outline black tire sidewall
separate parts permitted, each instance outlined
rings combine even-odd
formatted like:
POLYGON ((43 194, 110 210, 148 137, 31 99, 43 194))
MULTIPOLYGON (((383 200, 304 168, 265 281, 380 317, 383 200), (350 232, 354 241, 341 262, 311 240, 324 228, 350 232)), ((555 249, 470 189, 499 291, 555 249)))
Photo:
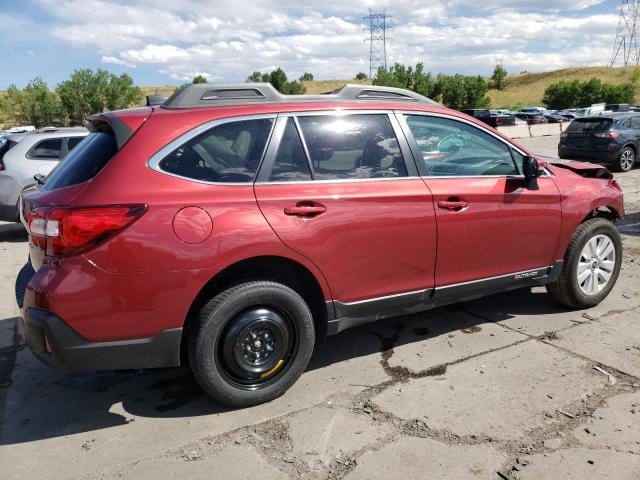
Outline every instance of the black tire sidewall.
POLYGON ((608 295, 615 284, 619 275, 622 261, 622 242, 616 227, 609 221, 602 219, 598 219, 592 223, 592 227, 588 228, 581 232, 580 238, 578 238, 570 255, 569 262, 568 288, 574 304, 581 307, 591 307, 597 305, 608 295), (595 295, 587 295, 582 292, 578 284, 577 277, 577 267, 583 249, 589 240, 598 235, 605 235, 614 243, 616 257, 613 273, 607 285, 602 291, 595 295))
POLYGON ((199 328, 190 345, 191 362, 195 377, 208 394, 227 405, 235 407, 243 407, 264 403, 280 396, 297 380, 307 366, 314 348, 315 330, 312 315, 304 300, 293 290, 283 285, 274 282, 260 281, 238 285, 214 297, 201 311, 199 328), (258 389, 247 390, 230 381, 219 360, 220 339, 230 321, 240 313, 250 307, 259 305, 275 308, 286 314, 294 324, 297 338, 297 348, 282 368, 287 369, 279 372, 272 382, 258 389))

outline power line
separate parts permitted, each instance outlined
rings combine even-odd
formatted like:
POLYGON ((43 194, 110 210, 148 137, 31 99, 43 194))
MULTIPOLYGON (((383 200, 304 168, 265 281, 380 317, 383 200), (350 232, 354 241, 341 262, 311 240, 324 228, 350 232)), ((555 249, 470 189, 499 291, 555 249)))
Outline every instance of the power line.
POLYGON ((625 67, 630 63, 638 65, 640 62, 640 52, 637 41, 637 28, 640 26, 638 20, 640 13, 640 0, 621 0, 620 13, 616 36, 613 49, 610 66, 613 67, 621 59, 625 67))
POLYGON ((392 16, 385 13, 387 12, 377 13, 373 13, 369 8, 369 15, 363 18, 368 24, 369 38, 366 40, 370 43, 369 74, 369 78, 373 78, 373 75, 379 67, 387 68, 386 47, 386 31, 388 27, 386 20, 392 16))

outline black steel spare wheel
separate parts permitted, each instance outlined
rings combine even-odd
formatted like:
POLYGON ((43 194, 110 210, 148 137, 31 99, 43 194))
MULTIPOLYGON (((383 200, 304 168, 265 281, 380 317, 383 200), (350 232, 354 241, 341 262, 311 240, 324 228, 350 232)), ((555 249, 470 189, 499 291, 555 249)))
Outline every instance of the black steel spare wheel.
POLYGON ((308 365, 315 342, 315 326, 309 306, 297 292, 288 286, 272 281, 250 281, 231 287, 215 295, 200 309, 196 323, 190 329, 188 349, 191 369, 200 384, 208 394, 224 404, 236 407, 255 405, 275 399, 284 393, 300 376, 308 365))
POLYGON ((231 320, 223 336, 219 351, 222 355, 221 361, 226 374, 245 388, 258 388, 277 376, 284 368, 296 345, 296 336, 290 321, 282 314, 271 308, 262 307, 248 310, 240 314, 231 320))

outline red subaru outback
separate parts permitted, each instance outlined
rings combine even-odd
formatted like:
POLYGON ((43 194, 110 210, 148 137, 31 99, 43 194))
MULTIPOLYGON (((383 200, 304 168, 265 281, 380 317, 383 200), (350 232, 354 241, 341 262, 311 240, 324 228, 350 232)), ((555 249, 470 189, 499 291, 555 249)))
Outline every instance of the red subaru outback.
POLYGON ((103 370, 190 365, 201 386, 218 401, 238 407, 261 403, 282 395, 305 370, 316 340, 357 325, 521 287, 544 285, 558 302, 578 309, 596 305, 606 297, 618 277, 622 254, 621 239, 612 222, 623 215, 623 192, 604 167, 535 157, 488 126, 409 91, 383 87, 349 86, 325 96, 282 96, 266 84, 220 85, 189 85, 159 106, 92 115, 86 120, 91 132, 37 190, 23 196, 21 213, 30 235, 30 261, 18 277, 16 288, 28 346, 47 364, 70 370, 103 370))

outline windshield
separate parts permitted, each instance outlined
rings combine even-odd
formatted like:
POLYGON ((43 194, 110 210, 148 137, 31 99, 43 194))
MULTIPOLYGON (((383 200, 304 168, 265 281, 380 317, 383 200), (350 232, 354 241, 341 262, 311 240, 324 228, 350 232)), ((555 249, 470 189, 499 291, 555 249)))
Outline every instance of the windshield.
POLYGON ((613 120, 610 118, 601 118, 599 119, 587 118, 585 119, 577 119, 572 122, 569 126, 567 130, 568 132, 573 133, 582 132, 586 133, 591 132, 601 132, 609 130, 613 124, 613 120))
POLYGON ((94 177, 108 162, 117 152, 117 145, 114 135, 109 133, 92 133, 87 136, 54 168, 46 178, 43 190, 52 190, 84 182, 94 177))

